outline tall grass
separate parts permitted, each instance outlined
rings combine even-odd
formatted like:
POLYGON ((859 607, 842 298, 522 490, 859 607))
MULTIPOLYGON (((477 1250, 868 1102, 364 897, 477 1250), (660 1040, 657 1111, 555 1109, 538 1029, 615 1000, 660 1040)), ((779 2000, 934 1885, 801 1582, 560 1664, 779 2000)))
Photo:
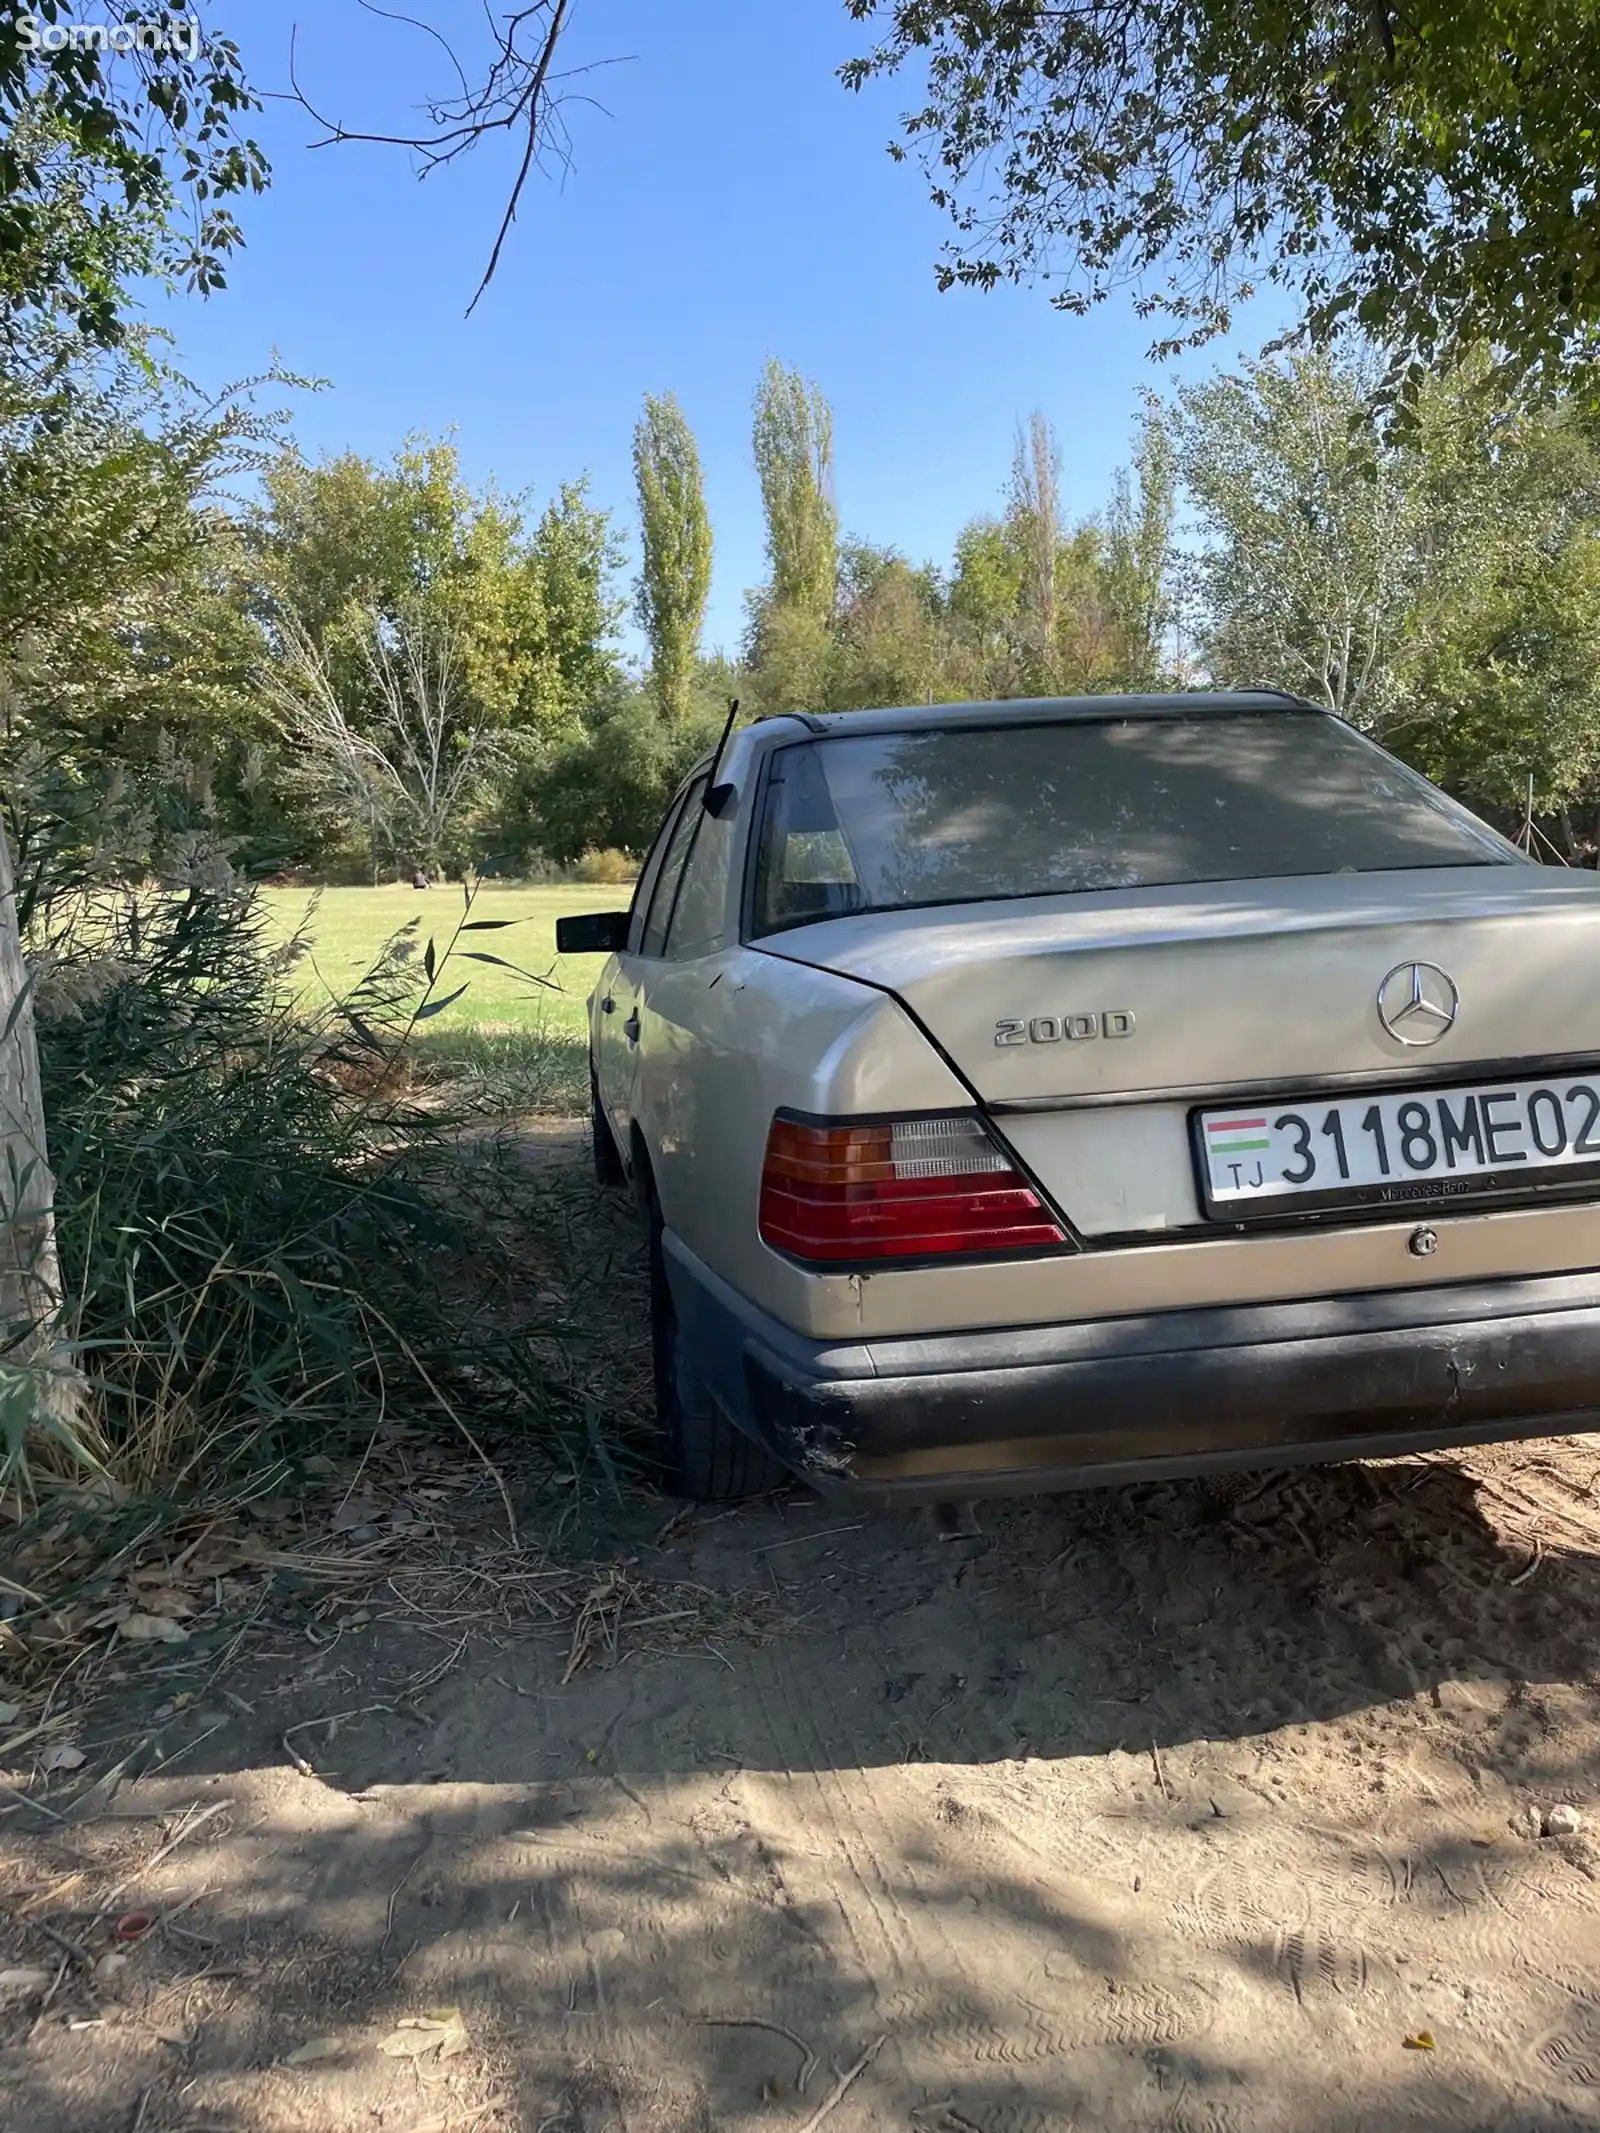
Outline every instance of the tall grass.
MULTIPOLYGON (((347 996, 310 1007, 292 974, 306 943, 277 939, 256 893, 201 830, 149 836, 158 871, 135 878, 75 808, 36 809, 16 824, 19 896, 35 978, 35 1004, 68 1346, 89 1387, 89 1448, 119 1491, 181 1498, 198 1487, 266 1485, 337 1432, 372 1427, 395 1401, 438 1403, 437 1375, 454 1338, 440 1299, 445 1258, 463 1240, 458 1197, 442 1187, 457 1119, 416 1067, 417 1040, 450 997, 449 953, 401 936, 347 996)), ((59 1449, 35 1443, 47 1465, 59 1449)))
POLYGON ((453 1104, 475 1115, 507 1116, 526 1113, 581 1114, 589 1106, 589 1051, 583 1036, 552 1020, 524 1028, 488 1023, 416 1033, 411 1048, 419 1070, 435 1085, 446 1089, 453 1104))
POLYGON ((273 947, 249 890, 193 887, 86 897, 51 943, 38 1003, 41 1070, 56 1185, 58 1250, 78 1361, 93 1389, 106 1463, 129 1488, 183 1488, 197 1473, 296 1455, 340 1419, 372 1408, 401 1353, 386 1329, 397 1312, 417 1327, 417 1296, 431 1293, 423 1262, 452 1242, 452 1227, 417 1176, 418 1158, 442 1124, 395 1094, 392 1061, 412 981, 400 957, 390 956, 350 999, 307 1019, 285 985, 287 956, 273 947))

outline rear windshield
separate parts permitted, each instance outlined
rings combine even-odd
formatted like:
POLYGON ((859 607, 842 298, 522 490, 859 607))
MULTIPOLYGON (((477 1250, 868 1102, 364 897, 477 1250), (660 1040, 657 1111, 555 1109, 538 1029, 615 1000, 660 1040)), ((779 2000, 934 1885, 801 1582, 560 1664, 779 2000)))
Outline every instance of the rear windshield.
POLYGON ((1333 718, 1314 713, 1273 712, 843 734, 782 749, 773 759, 757 863, 757 933, 850 913, 943 903, 1224 880, 1520 862, 1515 848, 1404 766, 1333 718))

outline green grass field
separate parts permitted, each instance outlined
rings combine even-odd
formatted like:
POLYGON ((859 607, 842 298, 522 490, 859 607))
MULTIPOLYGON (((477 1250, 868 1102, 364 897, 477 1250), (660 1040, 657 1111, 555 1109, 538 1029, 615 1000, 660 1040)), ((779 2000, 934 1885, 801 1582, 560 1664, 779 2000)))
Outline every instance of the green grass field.
MULTIPOLYGON (((559 916, 624 907, 632 891, 626 884, 482 889, 474 900, 472 918, 512 921, 499 931, 463 933, 436 989, 447 994, 465 983, 466 993, 417 1032, 431 1057, 501 1086, 507 1105, 535 1109, 581 1109, 586 1103, 587 998, 604 957, 557 957, 554 926, 559 916), (464 952, 493 954, 519 970, 465 960, 464 952)), ((464 909, 461 887, 447 883, 425 892, 400 887, 267 890, 264 899, 285 938, 310 914, 311 955, 299 969, 307 998, 344 994, 374 965, 388 940, 414 923, 419 952, 431 936, 441 962, 464 909)))

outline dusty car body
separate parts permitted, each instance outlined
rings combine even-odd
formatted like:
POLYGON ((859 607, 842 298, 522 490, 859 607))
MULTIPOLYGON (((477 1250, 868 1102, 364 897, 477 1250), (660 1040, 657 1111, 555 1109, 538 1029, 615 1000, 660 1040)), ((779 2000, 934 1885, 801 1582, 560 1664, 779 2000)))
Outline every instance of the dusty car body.
POLYGON ((613 950, 590 1003, 596 1158, 604 1175, 632 1180, 651 1225, 657 1388, 670 1478, 696 1496, 736 1495, 792 1470, 820 1490, 879 1501, 958 1498, 1451 1445, 1594 1426, 1600 1390, 1600 885, 1589 873, 1542 867, 1362 736, 1311 706, 1265 692, 947 706, 765 721, 741 733, 675 797, 627 912, 563 923, 563 947, 613 950))

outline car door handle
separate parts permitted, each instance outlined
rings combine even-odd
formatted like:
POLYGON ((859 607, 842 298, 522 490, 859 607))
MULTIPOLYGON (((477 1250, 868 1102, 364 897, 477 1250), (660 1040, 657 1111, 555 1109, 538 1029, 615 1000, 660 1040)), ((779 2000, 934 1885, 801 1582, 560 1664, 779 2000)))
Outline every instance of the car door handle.
POLYGON ((609 1015, 614 1012, 615 1002, 612 996, 608 995, 602 998, 600 1005, 602 1012, 609 1015))
POLYGON ((637 1045, 641 1032, 641 1025, 637 1010, 628 1017, 623 1026, 630 1045, 637 1045))

